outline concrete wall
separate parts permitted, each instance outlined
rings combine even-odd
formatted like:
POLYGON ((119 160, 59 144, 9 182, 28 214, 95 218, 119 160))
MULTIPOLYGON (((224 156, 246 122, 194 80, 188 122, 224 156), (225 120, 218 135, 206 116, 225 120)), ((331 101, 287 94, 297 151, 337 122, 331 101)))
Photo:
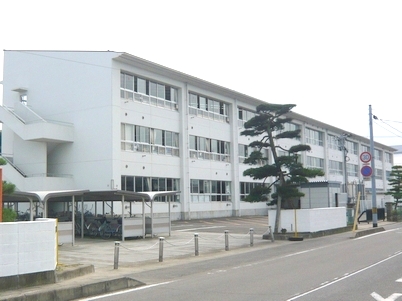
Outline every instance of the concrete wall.
POLYGON ((53 271, 56 267, 56 251, 57 251, 55 230, 56 222, 54 219, 42 219, 39 221, 17 222, 7 223, 0 223, 0 277, 25 274, 48 271, 53 271))
MULTIPOLYGON (((297 232, 308 232, 312 233, 325 230, 341 228, 347 226, 346 207, 334 207, 332 208, 301 209, 297 210, 281 210, 281 218, 280 225, 278 230, 285 229, 289 232, 294 232, 297 224, 297 232)), ((268 216, 269 226, 271 226, 273 230, 275 225, 276 210, 268 210, 268 216)))

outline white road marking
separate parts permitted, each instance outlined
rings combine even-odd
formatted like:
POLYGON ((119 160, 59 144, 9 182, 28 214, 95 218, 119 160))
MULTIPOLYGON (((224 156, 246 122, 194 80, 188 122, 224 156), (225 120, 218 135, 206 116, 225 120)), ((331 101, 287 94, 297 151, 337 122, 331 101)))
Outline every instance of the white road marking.
MULTIPOLYGON (((335 280, 325 285, 323 285, 311 290, 304 293, 291 298, 286 301, 289 301, 295 300, 297 299, 310 294, 328 286, 332 285, 336 283, 358 274, 373 267, 378 265, 391 259, 397 256, 402 255, 401 251, 385 259, 379 261, 366 267, 361 269, 342 277, 335 280)), ((379 299, 385 301, 396 300, 394 299, 379 299)))
POLYGON ((402 282, 402 278, 398 279, 397 278, 396 282, 402 282))
POLYGON ((378 294, 374 292, 371 295, 375 300, 380 301, 393 301, 397 299, 401 296, 402 296, 402 294, 398 293, 395 293, 385 299, 381 296, 378 294))

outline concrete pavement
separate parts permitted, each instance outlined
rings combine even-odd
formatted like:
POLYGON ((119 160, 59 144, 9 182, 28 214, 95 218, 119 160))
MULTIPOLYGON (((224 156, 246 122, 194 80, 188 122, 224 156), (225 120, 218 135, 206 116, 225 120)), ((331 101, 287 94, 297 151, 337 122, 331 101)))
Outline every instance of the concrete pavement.
MULTIPOLYGON (((56 273, 57 283, 0 292, 0 300, 71 300, 139 286, 144 284, 131 278, 129 274, 150 269, 156 269, 182 263, 189 260, 196 261, 219 256, 225 256, 233 252, 249 252, 256 248, 266 248, 277 247, 288 242, 278 235, 275 236, 275 242, 263 238, 268 229, 266 216, 252 216, 248 217, 237 217, 184 221, 173 221, 171 237, 164 233, 153 237, 131 239, 123 242, 114 237, 107 240, 92 238, 77 239, 74 246, 65 244, 59 248, 58 259, 59 264, 56 273), (198 254, 196 254, 197 247, 196 240, 198 240, 198 254), (118 253, 118 260, 114 259, 118 253)), ((349 227, 350 238, 356 237, 384 230, 383 226, 394 223, 380 221, 377 228, 373 228, 372 224, 362 223, 358 225, 358 230, 353 233, 349 227)))

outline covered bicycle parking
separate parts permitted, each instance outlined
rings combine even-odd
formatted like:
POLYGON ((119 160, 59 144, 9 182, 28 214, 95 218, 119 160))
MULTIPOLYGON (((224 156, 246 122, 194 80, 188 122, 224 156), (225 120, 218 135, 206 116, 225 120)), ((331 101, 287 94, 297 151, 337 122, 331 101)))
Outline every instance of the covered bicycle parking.
MULTIPOLYGON (((96 191, 82 190, 66 190, 62 191, 39 191, 25 192, 17 191, 12 194, 3 196, 3 204, 14 205, 18 208, 18 203, 29 203, 29 220, 33 221, 36 214, 38 214, 38 207, 42 211, 40 217, 47 218, 59 218, 59 237, 63 243, 70 243, 75 244, 76 228, 84 229, 86 216, 86 204, 93 203, 92 211, 93 217, 118 218, 121 230, 120 233, 122 242, 125 238, 140 237, 145 238, 147 234, 154 236, 157 234, 165 233, 171 236, 171 199, 181 191, 162 191, 136 192, 117 190, 96 191), (167 209, 164 214, 156 213, 155 215, 154 208, 155 199, 159 197, 166 197, 166 202, 167 209), (107 206, 111 210, 110 214, 106 213, 107 206), (54 208, 59 208, 55 212, 54 208), (64 211, 59 209, 64 207, 64 211), (79 206, 81 210, 77 210, 79 206)), ((84 238, 84 231, 80 231, 81 238, 84 238)))

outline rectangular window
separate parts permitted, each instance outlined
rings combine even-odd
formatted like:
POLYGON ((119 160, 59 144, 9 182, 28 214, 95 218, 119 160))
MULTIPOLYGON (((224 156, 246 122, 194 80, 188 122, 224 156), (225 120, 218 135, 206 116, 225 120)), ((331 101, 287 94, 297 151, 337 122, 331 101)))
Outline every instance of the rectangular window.
POLYGON ((165 95, 166 90, 165 89, 165 85, 159 84, 157 84, 157 97, 163 99, 165 99, 166 95, 165 97, 166 93, 165 95))
POLYGON ((342 162, 335 161, 331 160, 329 160, 329 173, 332 175, 343 175, 343 166, 342 162))
POLYGON ((150 129, 146 127, 140 126, 136 126, 135 129, 135 141, 137 142, 148 143, 149 145, 150 141, 150 129))
POLYGON ((191 182, 191 193, 196 194, 200 193, 199 192, 199 180, 196 180, 192 179, 191 182))
POLYGON ((231 197, 231 183, 227 181, 202 180, 194 179, 190 180, 191 185, 190 189, 192 202, 199 202, 222 201, 230 201, 231 197))
POLYGON ((392 154, 386 152, 385 155, 385 162, 390 163, 392 164, 393 162, 392 158, 392 154))
POLYGON ((327 144, 329 149, 337 150, 341 150, 338 148, 340 147, 339 145, 339 141, 338 137, 329 134, 327 140, 327 144))
POLYGON ((190 114, 199 116, 200 117, 207 118, 223 122, 227 122, 226 118, 228 115, 228 104, 215 100, 209 98, 205 96, 198 95, 194 93, 189 93, 189 107, 191 108, 189 111, 190 114))
POLYGON ((358 165, 352 164, 347 163, 346 166, 347 170, 347 174, 350 176, 354 177, 358 177, 358 165))
POLYGON ((377 160, 382 161, 382 156, 383 152, 380 150, 375 149, 374 152, 374 158, 377 160))
POLYGON ((358 144, 355 142, 346 140, 345 142, 345 146, 349 153, 352 154, 357 155, 358 153, 358 144))
POLYGON ((165 131, 157 129, 153 129, 153 139, 152 144, 159 145, 164 145, 163 140, 164 140, 163 137, 163 132, 165 131))
POLYGON ((158 129, 153 129, 146 127, 127 124, 121 124, 121 149, 142 152, 149 152, 151 151, 158 154, 170 155, 179 156, 179 138, 178 133, 171 132, 158 129), (156 147, 149 147, 153 145, 156 147))
POLYGON ((147 94, 146 81, 145 79, 137 78, 137 90, 136 92, 143 94, 147 94))
POLYGON ((189 106, 194 108, 198 108, 198 96, 194 94, 190 93, 189 96, 189 106))
MULTIPOLYGON (((121 184, 122 190, 126 191, 145 192, 150 191, 150 187, 152 187, 152 191, 179 191, 179 184, 180 180, 172 178, 155 178, 136 176, 121 176, 121 184)), ((166 201, 166 197, 159 197, 154 200, 157 201, 166 201)), ((179 196, 177 195, 171 200, 176 202, 179 201, 179 196)))
POLYGON ((315 157, 307 156, 307 160, 306 167, 311 168, 315 168, 324 169, 324 159, 315 157))
POLYGON ((306 143, 309 144, 323 146, 323 132, 307 128, 306 127, 305 133, 306 139, 306 143))
POLYGON ((375 178, 381 180, 382 180, 383 176, 383 170, 381 169, 377 169, 376 167, 375 172, 375 178))
POLYGON ((208 110, 207 103, 207 99, 204 97, 200 96, 199 99, 199 109, 206 111, 208 110))

